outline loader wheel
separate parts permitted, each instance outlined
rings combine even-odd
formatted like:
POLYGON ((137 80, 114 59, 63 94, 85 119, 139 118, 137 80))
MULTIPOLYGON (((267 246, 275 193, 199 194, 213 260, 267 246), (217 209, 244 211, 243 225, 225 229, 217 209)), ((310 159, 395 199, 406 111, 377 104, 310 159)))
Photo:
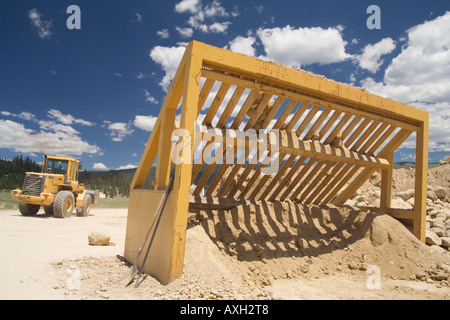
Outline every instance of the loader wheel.
POLYGON ((89 215, 91 203, 91 198, 89 194, 86 194, 83 200, 83 203, 81 207, 79 208, 77 208, 77 216, 82 217, 86 217, 89 215))
POLYGON ((75 203, 73 194, 69 191, 59 191, 56 196, 53 207, 53 213, 54 217, 61 218, 67 218, 71 216, 74 207, 74 203, 75 203))
POLYGON ((28 216, 32 216, 36 215, 40 208, 40 205, 36 205, 25 203, 21 201, 19 201, 19 211, 20 211, 22 215, 28 216))

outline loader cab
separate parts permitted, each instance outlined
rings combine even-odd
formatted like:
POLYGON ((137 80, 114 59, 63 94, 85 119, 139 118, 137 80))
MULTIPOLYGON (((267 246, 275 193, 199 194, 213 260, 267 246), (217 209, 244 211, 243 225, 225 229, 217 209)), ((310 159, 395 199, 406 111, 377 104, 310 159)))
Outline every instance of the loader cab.
POLYGON ((57 157, 47 157, 46 155, 43 165, 42 169, 42 173, 53 174, 60 174, 64 175, 66 181, 73 181, 78 179, 78 169, 79 161, 74 159, 57 157))

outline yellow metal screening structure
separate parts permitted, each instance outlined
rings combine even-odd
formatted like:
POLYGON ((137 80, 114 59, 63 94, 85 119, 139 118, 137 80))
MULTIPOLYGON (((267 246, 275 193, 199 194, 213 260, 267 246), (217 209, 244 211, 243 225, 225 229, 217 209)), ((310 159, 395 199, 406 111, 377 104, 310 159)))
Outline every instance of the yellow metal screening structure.
MULTIPOLYGON (((166 97, 131 184, 125 247, 125 258, 132 263, 168 184, 173 169, 174 183, 144 270, 164 283, 168 283, 181 276, 183 264, 188 211, 190 207, 231 207, 245 200, 260 200, 264 201, 288 199, 304 203, 322 204, 326 203, 343 204, 377 169, 382 171, 380 207, 370 209, 386 212, 396 218, 408 220, 412 223, 414 236, 424 242, 425 231, 428 149, 428 113, 398 102, 371 94, 362 89, 340 83, 300 70, 246 56, 192 40, 187 47, 166 97), (391 208, 393 153, 412 133, 416 134, 415 200, 414 209, 404 210, 391 208), (214 163, 207 165, 193 160, 195 154, 202 152, 212 155, 222 132, 235 133, 253 131, 259 140, 265 133, 265 129, 279 132, 275 140, 268 134, 266 158, 279 163, 277 170, 271 174, 263 174, 261 158, 251 153, 253 147, 244 141, 246 153, 239 154, 238 139, 232 145, 224 146, 236 163, 214 163), (152 191, 143 187, 151 168, 156 162, 156 170, 152 191), (183 129, 182 148, 175 150, 172 133, 177 129, 183 129), (196 122, 208 128, 208 134, 200 133, 206 143, 196 144, 196 122), (174 151, 181 155, 181 160, 176 165, 172 160, 174 151), (246 164, 236 162, 236 158, 247 159, 246 164)), ((137 265, 142 263, 142 254, 137 265)))

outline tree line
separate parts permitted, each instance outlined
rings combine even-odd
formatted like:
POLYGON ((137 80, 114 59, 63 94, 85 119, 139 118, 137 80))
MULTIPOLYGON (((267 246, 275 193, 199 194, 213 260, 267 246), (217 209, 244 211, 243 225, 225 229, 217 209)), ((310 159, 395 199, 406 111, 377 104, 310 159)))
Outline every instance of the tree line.
MULTIPOLYGON (((98 190, 104 193, 109 197, 113 197, 119 195, 124 196, 128 196, 130 191, 130 184, 135 170, 115 171, 108 171, 104 172, 83 170, 79 174, 79 182, 84 184, 87 189, 98 190)), ((37 163, 30 158, 19 155, 12 160, 0 159, 0 190, 7 190, 7 191, 23 187, 24 178, 26 172, 41 172, 41 165, 37 163)))

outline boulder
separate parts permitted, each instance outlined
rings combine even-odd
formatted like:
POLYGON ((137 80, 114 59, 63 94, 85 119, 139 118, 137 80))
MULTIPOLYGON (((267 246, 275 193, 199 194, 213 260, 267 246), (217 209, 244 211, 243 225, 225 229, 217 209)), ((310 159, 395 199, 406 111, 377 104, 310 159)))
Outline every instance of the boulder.
POLYGON ((406 201, 414 196, 415 192, 415 190, 413 189, 409 189, 404 191, 398 192, 395 195, 405 201, 406 201))
POLYGON ((88 241, 89 245, 96 246, 105 246, 109 245, 110 240, 110 236, 104 234, 99 232, 91 232, 88 236, 88 241))
POLYGON ((433 201, 437 200, 437 197, 433 190, 428 190, 427 193, 427 198, 433 201))
POLYGON ((432 231, 430 230, 426 230, 425 238, 425 242, 430 245, 435 245, 439 246, 442 244, 442 240, 432 231))
POLYGON ((441 246, 448 248, 450 247, 450 237, 443 237, 439 238, 441 239, 441 246))
POLYGON ((437 196, 437 198, 441 199, 445 199, 447 195, 447 189, 443 187, 437 186, 439 187, 435 187, 433 191, 434 191, 435 195, 437 196))

